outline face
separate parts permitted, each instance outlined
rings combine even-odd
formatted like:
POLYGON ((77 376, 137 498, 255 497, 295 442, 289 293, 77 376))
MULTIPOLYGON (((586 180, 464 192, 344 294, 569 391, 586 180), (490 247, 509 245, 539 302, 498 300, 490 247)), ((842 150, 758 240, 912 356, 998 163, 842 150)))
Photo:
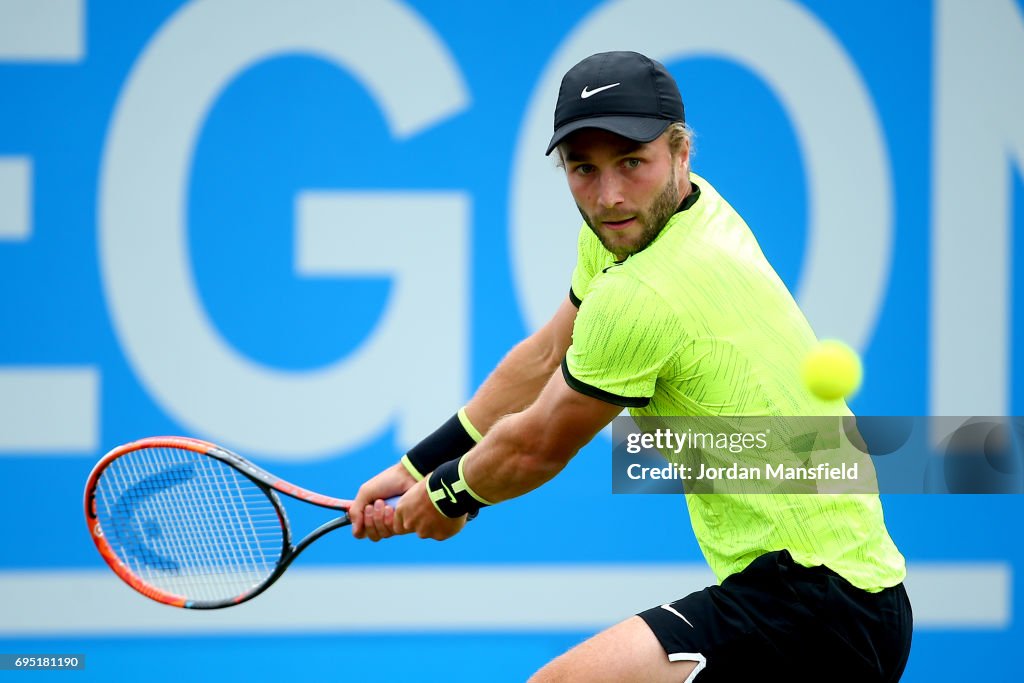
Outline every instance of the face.
POLYGON ((581 129, 567 138, 562 149, 564 164, 571 192, 583 218, 607 249, 620 260, 645 248, 655 239, 674 212, 689 189, 688 170, 688 148, 685 144, 675 156, 670 151, 667 133, 649 143, 639 143, 609 132, 597 129, 581 129))

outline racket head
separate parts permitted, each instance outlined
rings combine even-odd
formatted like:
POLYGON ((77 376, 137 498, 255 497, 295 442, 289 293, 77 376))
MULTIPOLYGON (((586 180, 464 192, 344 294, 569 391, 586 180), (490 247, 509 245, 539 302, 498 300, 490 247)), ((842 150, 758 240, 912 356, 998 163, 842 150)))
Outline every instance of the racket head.
POLYGON ((145 596, 168 605, 196 609, 212 609, 238 604, 260 593, 280 575, 290 560, 291 540, 287 516, 270 482, 260 480, 270 476, 236 455, 207 442, 181 437, 152 437, 114 448, 99 461, 87 480, 84 504, 90 535, 104 560, 123 581, 145 596))

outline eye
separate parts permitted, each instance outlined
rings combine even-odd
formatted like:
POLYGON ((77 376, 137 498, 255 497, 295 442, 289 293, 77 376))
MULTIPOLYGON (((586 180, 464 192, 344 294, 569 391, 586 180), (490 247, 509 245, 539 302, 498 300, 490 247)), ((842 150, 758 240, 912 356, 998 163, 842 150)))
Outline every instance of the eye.
POLYGON ((640 159, 636 158, 629 158, 624 160, 624 164, 627 168, 631 169, 635 169, 639 167, 642 163, 640 159))
POLYGON ((588 164, 584 163, 578 165, 573 169, 576 174, 581 175, 588 175, 593 172, 595 168, 592 164, 588 164))

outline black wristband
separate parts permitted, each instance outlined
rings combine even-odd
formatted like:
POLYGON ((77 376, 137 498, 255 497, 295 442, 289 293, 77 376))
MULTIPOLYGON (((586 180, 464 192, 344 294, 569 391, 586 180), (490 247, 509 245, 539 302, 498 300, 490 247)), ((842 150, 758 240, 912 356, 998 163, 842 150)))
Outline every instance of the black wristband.
POLYGON ((465 481, 462 465, 464 456, 445 463, 436 468, 430 476, 427 482, 428 495, 431 501, 441 514, 450 518, 456 518, 467 514, 474 518, 480 509, 491 504, 473 491, 465 481))
POLYGON ((403 464, 418 481, 441 465, 466 453, 480 440, 480 435, 469 421, 464 409, 449 419, 440 427, 407 452, 402 460, 403 464))

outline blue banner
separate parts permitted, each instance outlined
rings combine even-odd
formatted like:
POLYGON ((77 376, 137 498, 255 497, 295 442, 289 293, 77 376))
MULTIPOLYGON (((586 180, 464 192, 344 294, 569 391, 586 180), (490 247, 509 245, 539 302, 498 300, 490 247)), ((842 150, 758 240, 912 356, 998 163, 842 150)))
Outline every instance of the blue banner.
MULTIPOLYGON (((373 2, 213 0, 12 0, 0 3, 0 357, 0 473, 8 484, 0 573, 0 652, 30 656, 82 653, 90 680, 125 673, 172 681, 206 668, 239 677, 290 674, 424 678, 423 661, 446 661, 445 680, 523 680, 550 658, 597 630, 653 604, 680 597, 709 581, 680 497, 611 495, 611 435, 600 435, 550 486, 489 510, 462 535, 442 544, 404 538, 372 545, 337 534, 315 544, 271 591, 231 614, 187 614, 143 600, 109 573, 91 543, 82 513, 82 491, 91 467, 111 447, 145 435, 182 433, 233 448, 289 482, 344 498, 461 406, 513 344, 543 324, 567 294, 580 221, 560 169, 544 155, 560 77, 591 52, 631 48, 663 61, 678 80, 697 145, 693 165, 742 215, 821 337, 841 338, 862 353, 866 375, 850 407, 859 415, 1021 415, 1024 411, 1024 287, 1018 266, 1024 258, 1024 4, 1019 0, 831 3, 824 0, 637 0, 491 3, 379 0, 373 2), (429 598, 463 592, 463 606, 442 609, 429 598)), ((953 665, 980 679, 1017 680, 1024 669, 1012 646, 1021 641, 1021 496, 884 496, 887 525, 910 565, 908 584, 918 621, 907 680, 946 679, 953 665)), ((323 515, 290 506, 297 535, 314 527, 323 515)))

